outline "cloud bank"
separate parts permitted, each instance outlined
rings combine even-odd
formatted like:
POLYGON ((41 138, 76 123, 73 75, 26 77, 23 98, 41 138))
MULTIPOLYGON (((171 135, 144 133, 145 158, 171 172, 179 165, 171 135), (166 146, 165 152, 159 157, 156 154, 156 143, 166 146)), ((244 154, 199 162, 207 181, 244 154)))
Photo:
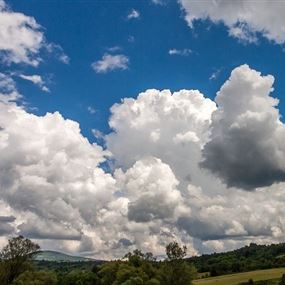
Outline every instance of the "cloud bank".
MULTIPOLYGON (((245 64, 233 70, 213 101, 197 90, 183 90, 177 91, 148 89, 134 98, 125 98, 119 103, 112 106, 109 122, 111 132, 106 135, 93 130, 104 146, 89 142, 82 134, 78 123, 63 117, 59 112, 38 116, 28 112, 20 102, 22 97, 11 75, 0 72, 0 244, 4 243, 9 235, 22 234, 39 242, 42 247, 101 258, 121 257, 127 251, 138 248, 161 256, 166 244, 174 239, 187 245, 190 254, 231 249, 253 241, 264 243, 281 241, 285 231, 284 214, 284 185, 285 171, 284 126, 278 110, 278 100, 272 97, 274 78, 270 75, 262 75, 245 64), (102 164, 108 164, 110 171, 106 171, 102 164)), ((45 45, 61 54, 62 48, 52 44, 46 44, 41 28, 33 18, 12 11, 0 0, 0 19, 6 23, 0 30, 0 53, 5 64, 20 63, 36 66, 41 62, 40 49, 45 45)), ((126 70, 130 60, 124 55, 105 54, 102 59, 92 65, 96 73, 104 73, 118 69, 126 70)), ((201 18, 219 19, 224 21, 231 31, 236 28, 235 19, 224 20, 216 16, 217 11, 199 12, 204 6, 190 10, 196 15, 188 19, 189 23, 201 18)), ((45 87, 42 77, 21 74, 23 79, 32 81, 41 88, 45 87)), ((251 34, 262 31, 249 22, 250 16, 242 18, 251 34)), ((264 36, 279 43, 283 38, 274 38, 274 34, 265 32, 270 27, 262 29, 264 36)), ((176 50, 172 54, 188 55, 190 51, 176 50)), ((180 1, 187 11, 187 2, 180 1)), ((215 5, 219 6, 223 3, 218 1, 215 5)), ((62 58, 68 64, 68 58, 62 58)), ((90 106, 89 112, 94 113, 90 106)))
POLYGON ((152 89, 139 94, 137 98, 126 98, 111 108, 111 116, 109 122, 112 132, 100 138, 105 140, 106 149, 91 143, 81 134, 79 124, 64 118, 59 112, 38 116, 32 114, 14 102, 20 96, 12 79, 1 76, 0 131, 0 233, 2 242, 8 235, 21 234, 36 240, 44 247, 101 258, 120 257, 127 251, 137 247, 146 250, 150 250, 159 255, 163 253, 165 244, 174 239, 187 244, 191 254, 232 249, 253 241, 263 243, 282 241, 285 232, 284 215, 284 149, 283 144, 284 128, 277 106, 279 101, 271 96, 274 79, 270 74, 265 76, 245 64, 233 70, 229 78, 218 92, 214 102, 196 90, 183 90, 172 93, 168 90, 161 91, 152 89), (108 173, 100 167, 103 162, 109 162, 113 172, 108 173))

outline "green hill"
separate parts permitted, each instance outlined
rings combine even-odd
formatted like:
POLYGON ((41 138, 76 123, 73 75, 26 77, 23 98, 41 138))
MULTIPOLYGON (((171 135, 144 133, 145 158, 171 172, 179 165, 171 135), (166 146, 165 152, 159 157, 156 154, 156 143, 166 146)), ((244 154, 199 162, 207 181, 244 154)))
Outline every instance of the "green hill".
POLYGON ((95 261, 94 259, 81 257, 68 255, 60 252, 54 251, 40 251, 34 255, 33 259, 36 261, 41 261, 60 262, 80 262, 95 261))

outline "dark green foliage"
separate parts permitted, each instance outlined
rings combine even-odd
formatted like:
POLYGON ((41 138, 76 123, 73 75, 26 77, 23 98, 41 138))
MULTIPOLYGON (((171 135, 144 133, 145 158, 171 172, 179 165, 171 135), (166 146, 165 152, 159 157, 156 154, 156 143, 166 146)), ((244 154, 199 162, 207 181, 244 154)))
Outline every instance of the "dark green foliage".
POLYGON ((171 284, 180 285, 190 285, 192 280, 197 277, 197 271, 192 265, 188 263, 183 259, 186 255, 187 250, 186 246, 180 247, 177 242, 173 242, 168 244, 166 248, 166 254, 168 259, 163 262, 160 268, 160 276, 161 284, 166 285, 173 285, 171 284))
POLYGON ((21 274, 27 270, 31 269, 32 266, 30 262, 33 254, 39 250, 39 246, 28 239, 20 236, 13 238, 9 239, 8 244, 4 247, 0 253, 0 284, 3 285, 10 284, 21 274))
POLYGON ((13 285, 56 285, 57 283, 57 277, 55 273, 54 272, 44 271, 25 271, 24 273, 20 274, 17 278, 13 283, 13 285))
POLYGON ((78 270, 74 270, 61 277, 61 278, 58 283, 61 285, 99 285, 100 283, 100 281, 97 275, 93 272, 89 270, 80 270, 76 269, 78 270))
POLYGON ((233 251, 222 253, 216 253, 207 255, 203 255, 198 257, 194 257, 187 259, 189 262, 193 263, 199 272, 210 272, 211 276, 216 276, 226 274, 250 271, 260 269, 267 269, 272 268, 285 267, 285 243, 268 245, 258 245, 251 243, 250 245, 233 251))
POLYGON ((168 258, 168 260, 172 261, 173 260, 180 260, 184 258, 186 256, 187 250, 186 246, 180 247, 178 243, 174 241, 174 242, 169 243, 166 247, 166 254, 168 258))

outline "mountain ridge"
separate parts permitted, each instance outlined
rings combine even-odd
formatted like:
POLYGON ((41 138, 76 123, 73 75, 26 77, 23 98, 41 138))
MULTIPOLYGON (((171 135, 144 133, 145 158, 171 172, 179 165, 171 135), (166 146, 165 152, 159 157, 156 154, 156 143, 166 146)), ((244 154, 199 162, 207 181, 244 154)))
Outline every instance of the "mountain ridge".
POLYGON ((96 259, 70 255, 62 252, 50 250, 42 250, 33 255, 33 260, 37 261, 41 261, 60 262, 79 262, 98 261, 96 259))

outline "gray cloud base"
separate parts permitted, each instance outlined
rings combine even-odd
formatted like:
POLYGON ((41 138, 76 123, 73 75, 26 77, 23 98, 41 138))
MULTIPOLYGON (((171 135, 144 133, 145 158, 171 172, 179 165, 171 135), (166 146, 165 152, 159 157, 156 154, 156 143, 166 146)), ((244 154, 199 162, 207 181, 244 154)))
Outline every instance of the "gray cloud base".
POLYGON ((283 143, 285 136, 285 129, 283 124, 279 118, 280 116, 277 107, 278 101, 269 95, 272 90, 272 85, 274 80, 272 76, 261 76, 260 73, 250 69, 246 64, 233 70, 229 80, 223 85, 216 98, 218 109, 213 113, 210 139, 203 149, 203 160, 200 166, 210 169, 213 173, 218 175, 230 187, 235 187, 249 190, 253 190, 258 187, 270 186, 276 182, 280 182, 285 180, 285 149, 283 143))

